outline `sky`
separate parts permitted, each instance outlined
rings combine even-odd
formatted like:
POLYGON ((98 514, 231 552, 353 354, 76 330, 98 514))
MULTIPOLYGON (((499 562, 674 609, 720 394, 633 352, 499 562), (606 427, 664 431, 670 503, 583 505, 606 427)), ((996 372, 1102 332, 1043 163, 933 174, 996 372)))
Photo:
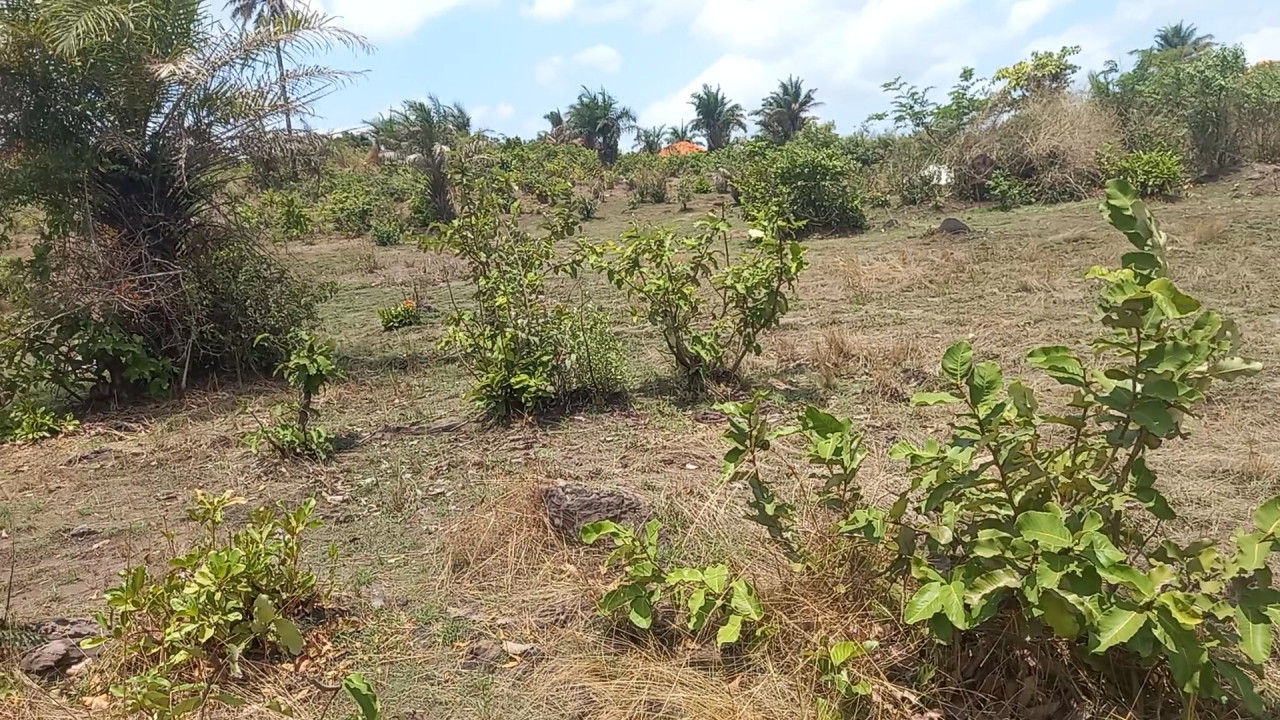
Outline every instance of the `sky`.
POLYGON ((692 118, 688 95, 705 83, 718 85, 750 111, 784 77, 798 74, 824 104, 816 113, 845 133, 855 131, 869 114, 886 110, 889 98, 879 86, 897 77, 922 86, 938 86, 938 99, 964 66, 973 66, 983 78, 1037 50, 1055 50, 1066 44, 1083 47, 1076 64, 1094 70, 1110 58, 1130 62, 1129 50, 1148 46, 1156 27, 1182 20, 1223 42, 1243 44, 1250 60, 1280 59, 1280 0, 1127 0, 313 0, 345 27, 364 35, 377 49, 369 55, 335 54, 326 62, 364 75, 318 103, 311 127, 324 130, 352 129, 403 101, 434 94, 447 103, 459 101, 473 114, 473 125, 503 135, 533 136, 545 127, 544 113, 571 105, 581 86, 604 87, 637 114, 641 125, 675 124, 692 118))

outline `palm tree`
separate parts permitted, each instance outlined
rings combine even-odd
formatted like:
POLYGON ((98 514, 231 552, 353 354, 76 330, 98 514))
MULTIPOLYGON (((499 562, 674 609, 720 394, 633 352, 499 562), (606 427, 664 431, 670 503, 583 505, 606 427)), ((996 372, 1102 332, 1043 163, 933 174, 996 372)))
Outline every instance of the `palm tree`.
POLYGON ((687 123, 682 120, 679 125, 667 128, 665 139, 666 144, 670 145, 680 142, 693 142, 694 138, 694 129, 690 123, 687 123))
MULTIPOLYGON (((293 10, 293 0, 226 0, 225 9, 230 10, 233 18, 239 20, 244 27, 248 27, 251 23, 257 26, 281 20, 293 10)), ((288 105, 288 91, 285 73, 285 66, 282 48, 278 44, 274 49, 277 68, 278 85, 284 104, 288 105)), ((292 112, 285 111, 284 118, 286 134, 292 136, 292 112)))
POLYGON ((564 145, 576 142, 580 139, 575 130, 565 123, 565 118, 559 109, 555 109, 542 116, 550 124, 550 130, 541 132, 537 135, 539 140, 555 145, 564 145))
POLYGON ((735 129, 746 131, 744 108, 740 104, 731 102, 718 85, 714 89, 708 84, 704 84, 701 90, 692 94, 690 102, 695 112, 695 118, 691 127, 706 140, 707 150, 716 150, 727 146, 735 129))
POLYGON ((638 128, 636 131, 636 139, 634 147, 642 152, 653 155, 658 153, 663 149, 664 139, 667 129, 664 125, 659 125, 654 127, 644 128, 638 128))
POLYGON ((459 102, 447 106, 434 95, 428 95, 426 100, 404 100, 400 109, 366 123, 381 145, 397 151, 405 158, 411 158, 415 167, 425 174, 430 188, 434 221, 450 222, 455 216, 450 196, 448 176, 448 162, 451 149, 471 134, 471 116, 459 102))
POLYGON ((1198 29, 1195 25, 1179 21, 1178 23, 1164 26, 1158 29, 1154 37, 1154 45, 1152 49, 1158 52, 1170 50, 1177 50, 1185 54, 1201 50, 1213 44, 1214 36, 1210 34, 1198 35, 1198 29))
POLYGON ((566 124, 573 128, 582 139, 585 146, 597 151, 603 165, 611 165, 616 162, 618 155, 618 145, 622 134, 634 129, 637 118, 631 109, 618 103, 616 99, 603 88, 594 92, 584 85, 577 99, 568 109, 566 124))
POLYGON ((753 112, 761 131, 778 143, 784 143, 788 141, 808 123, 812 109, 823 105, 815 99, 816 89, 805 90, 801 79, 790 75, 786 80, 779 82, 777 89, 764 98, 761 108, 753 112))

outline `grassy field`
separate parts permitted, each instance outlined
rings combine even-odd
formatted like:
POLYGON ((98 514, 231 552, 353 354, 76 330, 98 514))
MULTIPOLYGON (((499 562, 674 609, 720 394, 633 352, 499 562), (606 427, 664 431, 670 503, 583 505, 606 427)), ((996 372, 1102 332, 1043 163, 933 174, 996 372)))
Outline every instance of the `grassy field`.
MULTIPOLYGON (((240 441, 287 394, 279 383, 224 378, 165 404, 93 411, 75 435, 0 450, 0 524, 14 551, 11 615, 23 619, 81 615, 96 609, 121 567, 158 558, 194 531, 183 510, 194 489, 233 490, 254 505, 318 496, 324 525, 312 540, 313 565, 326 575, 325 547, 334 544, 341 555, 332 582, 340 602, 354 612, 326 638, 316 674, 359 668, 379 687, 387 708, 415 718, 774 718, 811 716, 815 691, 797 659, 787 663, 787 642, 841 631, 863 637, 895 632, 871 604, 857 616, 826 617, 818 594, 797 589, 762 541, 762 530, 741 519, 745 490, 719 481, 722 424, 704 412, 715 400, 690 403, 676 388, 659 339, 648 326, 629 324, 624 300, 596 278, 560 288, 613 309, 632 355, 632 394, 627 405, 496 427, 483 425, 464 399, 466 371, 436 350, 440 316, 420 328, 383 334, 374 310, 415 294, 442 313, 458 294, 459 261, 410 247, 378 248, 363 239, 329 238, 285 250, 293 263, 338 287, 323 310, 324 326, 348 361, 349 377, 320 398, 321 423, 347 437, 351 446, 326 465, 294 464, 251 454, 240 441), (666 646, 628 639, 596 614, 591 603, 608 583, 598 551, 565 546, 546 526, 535 492, 557 480, 631 488, 651 499, 678 555, 692 560, 722 558, 750 573, 782 624, 773 652, 744 666, 701 646, 666 646), (485 637, 529 646, 492 674, 461 669, 468 651, 485 637)), ((811 402, 856 419, 873 449, 863 478, 875 500, 898 488, 903 471, 886 453, 898 438, 922 438, 945 429, 944 413, 907 407, 911 393, 934 386, 940 352, 958 337, 1046 392, 1050 386, 1021 362, 1026 349, 1043 344, 1074 344, 1092 336, 1093 285, 1083 277, 1094 264, 1113 264, 1126 245, 1089 202, 1003 212, 980 209, 955 210, 974 231, 965 237, 929 234, 944 214, 878 211, 865 235, 812 239, 797 304, 748 368, 748 383, 772 392, 777 411, 811 402)), ((1173 276, 1186 291, 1239 322, 1243 352, 1272 366, 1280 348, 1280 197, 1227 181, 1197 189, 1183 201, 1153 207, 1173 239, 1170 258, 1173 276)), ((1265 498, 1280 492, 1280 375, 1270 368, 1252 380, 1223 387, 1191 425, 1191 438, 1153 455, 1180 516, 1175 533, 1226 537, 1265 498)), ((623 197, 609 197, 584 233, 599 238, 613 237, 632 220, 689 224, 717 198, 700 195, 692 212, 679 214, 672 205, 628 211, 623 197)), ((876 717, 931 718, 895 667, 920 665, 903 657, 884 659, 876 717)), ((288 698, 302 717, 318 717, 328 695, 299 673, 263 692, 288 698)), ((18 717, 74 716, 84 709, 33 690, 8 701, 18 717)), ((978 682, 966 686, 971 694, 1010 697, 1009 688, 978 682)), ((1005 717, 1041 717, 1004 708, 1005 717)))

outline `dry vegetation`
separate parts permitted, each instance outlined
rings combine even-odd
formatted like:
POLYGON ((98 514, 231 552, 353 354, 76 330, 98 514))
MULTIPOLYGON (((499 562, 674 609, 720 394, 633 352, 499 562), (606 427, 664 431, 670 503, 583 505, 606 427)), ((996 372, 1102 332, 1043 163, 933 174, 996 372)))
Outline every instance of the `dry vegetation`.
MULTIPOLYGON (((670 390, 670 370, 651 331, 617 322, 633 350, 634 394, 629 408, 497 427, 473 422, 461 369, 436 351, 437 323, 396 333, 380 333, 373 310, 413 293, 437 307, 449 307, 453 260, 402 248, 370 248, 365 241, 331 238, 289 250, 291 261, 339 284, 339 293, 323 308, 325 330, 337 338, 351 372, 317 404, 327 426, 348 436, 351 447, 327 465, 285 464, 249 454, 239 440, 286 390, 270 383, 208 385, 177 401, 88 416, 79 432, 31 446, 6 445, 0 455, 0 523, 14 562, 9 614, 30 620, 92 612, 117 570, 167 551, 166 531, 181 541, 195 532, 181 511, 194 489, 235 490, 253 505, 319 495, 324 526, 311 544, 313 565, 324 569, 323 547, 332 542, 341 552, 336 588, 352 616, 327 624, 288 687, 259 686, 241 717, 272 717, 262 706, 271 696, 286 698, 300 717, 320 717, 331 695, 322 685, 340 671, 358 668, 379 686, 385 707, 409 718, 808 718, 818 691, 803 650, 822 638, 893 639, 892 651, 870 659, 864 670, 875 678, 871 717, 940 720, 936 703, 987 710, 955 717, 1154 717, 1153 710, 1114 702, 1091 710, 1072 700, 1108 695, 1071 686, 1061 668, 1027 666, 1051 656, 981 638, 962 648, 938 648, 899 626, 878 604, 898 599, 866 595, 867 572, 856 558, 818 587, 795 580, 757 527, 741 519, 746 489, 719 480, 722 422, 670 390), (710 646, 637 636, 597 615, 592 602, 609 582, 598 550, 567 545, 547 527, 537 490, 560 480, 629 488, 651 499, 675 554, 692 563, 722 560, 753 577, 775 624, 762 652, 749 658, 717 654, 710 646), (493 674, 463 669, 469 651, 487 637, 517 644, 493 674), (931 688, 924 699, 908 686, 931 688)), ((874 501, 899 486, 901 469, 886 457, 889 444, 939 431, 943 415, 906 406, 911 393, 936 387, 936 358, 953 339, 969 337, 977 352, 1017 370, 1028 347, 1086 337, 1093 289, 1082 275, 1093 264, 1111 262, 1124 248, 1087 201, 1054 207, 964 214, 975 233, 960 238, 930 235, 937 217, 916 214, 889 231, 811 240, 812 267, 800 278, 800 302, 749 369, 749 382, 772 391, 779 414, 791 403, 812 402, 856 418, 873 450, 861 480, 874 501)), ((1175 238, 1171 256, 1179 284, 1239 321, 1246 355, 1269 359, 1280 353, 1280 277, 1274 271, 1280 198, 1241 193, 1226 181, 1158 210, 1175 238)), ((1271 370, 1253 380, 1222 389, 1192 426, 1192 438, 1154 456, 1181 517, 1175 533, 1227 536, 1261 500, 1280 492, 1280 384, 1271 370)), ((24 681, 0 701, 0 717, 78 717, 92 712, 24 681)), ((629 219, 623 198, 608 197, 586 234, 613 238, 629 219)), ((585 290, 620 311, 602 284, 585 290)))

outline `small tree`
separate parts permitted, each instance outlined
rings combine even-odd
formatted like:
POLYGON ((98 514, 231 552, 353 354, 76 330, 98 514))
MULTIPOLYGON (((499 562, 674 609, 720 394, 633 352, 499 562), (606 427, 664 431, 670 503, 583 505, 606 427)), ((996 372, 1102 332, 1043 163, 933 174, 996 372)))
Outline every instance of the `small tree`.
POLYGON ((691 95, 690 102, 694 109, 695 119, 690 126, 705 139, 708 150, 716 150, 726 147, 730 142, 734 130, 746 131, 745 114, 742 105, 730 101, 719 86, 713 88, 705 83, 700 90, 691 95))

